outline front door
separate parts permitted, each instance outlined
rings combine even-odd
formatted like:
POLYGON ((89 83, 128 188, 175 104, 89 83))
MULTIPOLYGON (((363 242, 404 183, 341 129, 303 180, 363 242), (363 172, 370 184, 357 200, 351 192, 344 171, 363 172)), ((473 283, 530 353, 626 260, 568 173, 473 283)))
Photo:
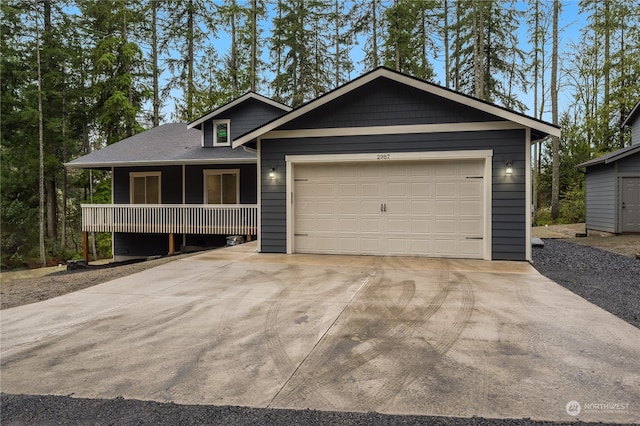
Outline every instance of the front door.
POLYGON ((621 212, 622 218, 622 232, 640 232, 640 178, 622 178, 622 208, 621 212))

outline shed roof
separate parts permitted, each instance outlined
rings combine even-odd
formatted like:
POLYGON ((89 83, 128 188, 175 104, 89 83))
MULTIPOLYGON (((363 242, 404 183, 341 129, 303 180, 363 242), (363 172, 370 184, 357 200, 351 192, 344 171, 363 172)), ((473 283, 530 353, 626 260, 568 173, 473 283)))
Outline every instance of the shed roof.
POLYGON ((576 168, 588 168, 588 167, 600 164, 607 164, 615 162, 621 159, 640 152, 640 144, 632 145, 631 146, 614 151, 591 160, 582 163, 576 166, 576 168))
POLYGON ((635 105, 632 110, 623 123, 621 127, 623 127, 627 125, 631 125, 640 112, 640 99, 635 105))
POLYGON ((295 109, 233 140, 233 146, 237 147, 253 141, 268 132, 273 130, 342 96, 379 78, 387 78, 415 88, 465 105, 483 111, 533 130, 532 135, 533 139, 539 139, 548 135, 560 136, 560 127, 499 106, 423 80, 403 74, 385 67, 379 67, 295 109))
POLYGON ((65 164, 68 168, 99 168, 122 167, 127 166, 201 164, 230 163, 256 163, 256 153, 226 147, 202 148, 202 132, 194 128, 188 128, 187 123, 170 123, 156 127, 95 151, 65 164))

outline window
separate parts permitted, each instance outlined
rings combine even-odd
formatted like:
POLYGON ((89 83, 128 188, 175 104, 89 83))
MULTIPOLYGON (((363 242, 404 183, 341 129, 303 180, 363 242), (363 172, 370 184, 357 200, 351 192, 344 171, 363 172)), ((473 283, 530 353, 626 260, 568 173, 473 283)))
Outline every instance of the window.
POLYGON ((130 202, 133 204, 161 204, 161 172, 130 172, 130 202))
POLYGON ((205 181, 204 190, 204 202, 207 204, 239 204, 239 169, 229 169, 227 170, 204 170, 204 177, 205 181))
POLYGON ((230 120, 223 120, 219 121, 213 121, 213 146, 230 146, 230 120))

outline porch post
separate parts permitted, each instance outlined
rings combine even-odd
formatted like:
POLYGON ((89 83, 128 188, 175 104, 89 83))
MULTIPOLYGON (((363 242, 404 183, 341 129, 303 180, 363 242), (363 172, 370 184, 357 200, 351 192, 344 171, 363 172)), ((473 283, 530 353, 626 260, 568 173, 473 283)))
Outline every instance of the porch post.
POLYGON ((89 260, 88 243, 88 234, 87 230, 82 232, 83 250, 83 258, 88 265, 89 260))
POLYGON ((175 253, 174 246, 174 233, 169 233, 169 255, 173 255, 175 253))

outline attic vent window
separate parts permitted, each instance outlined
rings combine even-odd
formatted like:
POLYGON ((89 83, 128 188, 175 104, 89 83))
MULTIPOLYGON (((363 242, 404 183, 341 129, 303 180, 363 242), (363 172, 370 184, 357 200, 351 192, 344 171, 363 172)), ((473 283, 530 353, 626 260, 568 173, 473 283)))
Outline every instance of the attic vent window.
POLYGON ((213 124, 214 128, 213 137, 213 146, 230 146, 230 120, 225 120, 223 121, 215 121, 213 124))

